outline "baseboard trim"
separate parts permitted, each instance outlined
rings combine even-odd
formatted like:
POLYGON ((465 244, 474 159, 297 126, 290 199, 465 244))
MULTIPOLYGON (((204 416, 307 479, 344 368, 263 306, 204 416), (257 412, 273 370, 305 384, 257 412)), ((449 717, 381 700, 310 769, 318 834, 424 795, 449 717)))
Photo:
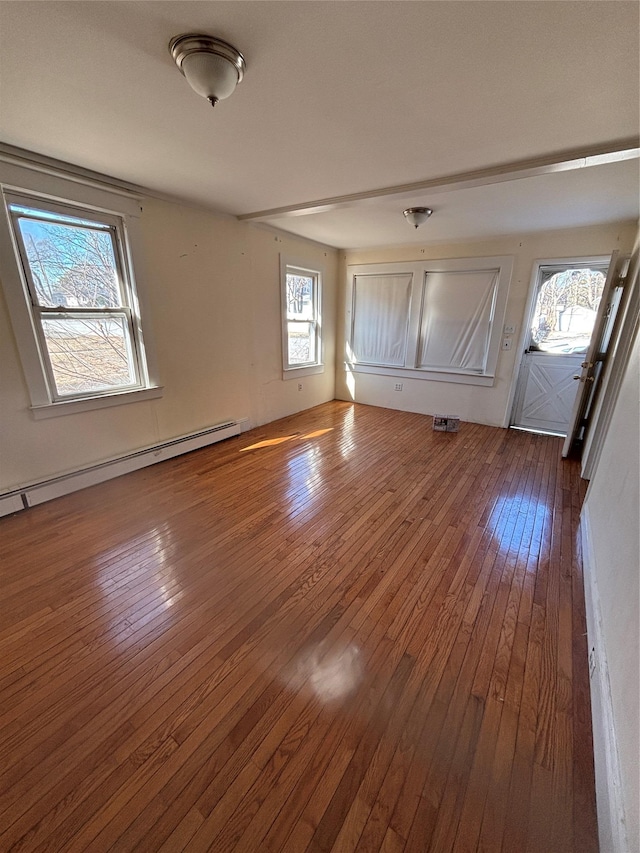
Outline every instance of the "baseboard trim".
POLYGON ((247 418, 242 418, 237 420, 213 426, 203 430, 140 449, 140 450, 37 483, 33 483, 0 495, 0 516, 11 514, 21 510, 105 481, 240 434, 250 426, 247 418))
POLYGON ((631 853, 627 836, 624 804, 622 794, 622 784, 606 650, 602 625, 600 602, 595 568, 588 506, 582 509, 580 530, 582 545, 590 679, 598 825, 600 850, 607 853, 631 853))

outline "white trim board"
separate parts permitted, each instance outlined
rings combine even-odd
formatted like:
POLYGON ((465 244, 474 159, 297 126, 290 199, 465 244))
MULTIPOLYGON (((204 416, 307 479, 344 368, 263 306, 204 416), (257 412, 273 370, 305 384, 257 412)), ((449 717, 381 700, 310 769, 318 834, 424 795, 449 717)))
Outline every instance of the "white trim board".
POLYGON ((589 481, 596 470, 628 363, 630 359, 636 336, 640 328, 640 233, 639 229, 627 272, 625 290, 619 310, 622 317, 619 334, 613 343, 613 349, 608 359, 608 368, 604 372, 600 394, 596 399, 591 419, 591 428, 587 430, 583 447, 581 476, 589 481))
POLYGON ((19 488, 0 496, 0 516, 14 513, 18 511, 131 472, 240 434, 250 428, 248 418, 241 418, 167 441, 66 474, 19 488))
POLYGON ((594 751, 597 814, 600 850, 607 853, 632 853, 627 836, 621 777, 607 657, 601 619, 600 601, 595 572, 588 507, 583 507, 580 526, 584 572, 585 601, 589 655, 590 688, 594 751))

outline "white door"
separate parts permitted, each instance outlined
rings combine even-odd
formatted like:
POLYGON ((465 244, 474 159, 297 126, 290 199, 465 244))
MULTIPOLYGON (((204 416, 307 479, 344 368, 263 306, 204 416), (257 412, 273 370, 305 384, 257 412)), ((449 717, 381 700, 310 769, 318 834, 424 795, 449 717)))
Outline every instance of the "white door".
POLYGON ((568 432, 577 393, 581 368, 591 337, 605 283, 608 264, 603 261, 599 263, 561 262, 539 263, 532 306, 526 350, 522 359, 511 422, 513 426, 564 435, 568 432))
POLYGON ((538 352, 528 352, 523 358, 514 414, 514 426, 566 435, 577 391, 575 377, 581 368, 582 355, 555 355, 538 352))

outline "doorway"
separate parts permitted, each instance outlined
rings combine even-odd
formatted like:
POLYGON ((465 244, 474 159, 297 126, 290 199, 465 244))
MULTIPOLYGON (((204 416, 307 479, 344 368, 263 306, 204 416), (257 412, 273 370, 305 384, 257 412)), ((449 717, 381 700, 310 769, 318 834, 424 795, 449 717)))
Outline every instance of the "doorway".
POLYGON ((566 436, 570 423, 578 388, 581 369, 591 338, 605 284, 610 258, 585 258, 568 261, 541 261, 537 263, 527 319, 524 344, 525 348, 518 377, 510 426, 536 431, 566 436))

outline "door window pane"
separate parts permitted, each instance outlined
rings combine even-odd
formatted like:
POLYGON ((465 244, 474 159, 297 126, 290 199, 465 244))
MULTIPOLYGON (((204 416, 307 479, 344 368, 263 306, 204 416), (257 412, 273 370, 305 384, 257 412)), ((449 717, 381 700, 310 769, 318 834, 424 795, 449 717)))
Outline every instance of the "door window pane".
POLYGON ((558 354, 583 353, 587 350, 605 282, 605 275, 602 270, 586 269, 567 269, 559 271, 547 271, 539 288, 531 328, 530 350, 558 354))

